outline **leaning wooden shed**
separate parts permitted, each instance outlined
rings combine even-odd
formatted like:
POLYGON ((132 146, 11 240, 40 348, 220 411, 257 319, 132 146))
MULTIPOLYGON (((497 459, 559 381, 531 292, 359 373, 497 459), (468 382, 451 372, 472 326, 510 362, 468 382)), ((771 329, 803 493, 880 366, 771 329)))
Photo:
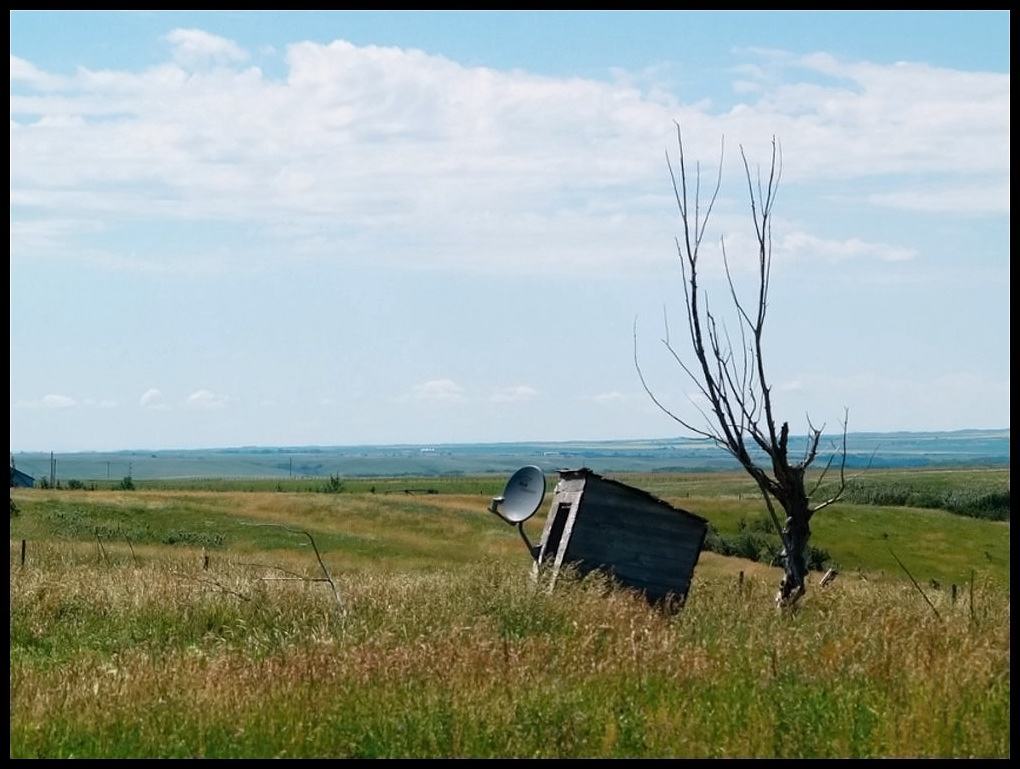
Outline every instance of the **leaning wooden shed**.
POLYGON ((16 469, 12 466, 10 469, 10 483, 11 487, 34 487, 34 478, 26 473, 16 469))
POLYGON ((689 591, 693 572, 706 536, 708 523, 705 519, 671 505, 647 492, 601 476, 586 468, 561 471, 538 550, 534 574, 551 570, 549 578, 553 583, 563 565, 571 564, 582 574, 601 569, 621 584, 644 592, 650 601, 660 601, 671 595, 683 601, 689 591))

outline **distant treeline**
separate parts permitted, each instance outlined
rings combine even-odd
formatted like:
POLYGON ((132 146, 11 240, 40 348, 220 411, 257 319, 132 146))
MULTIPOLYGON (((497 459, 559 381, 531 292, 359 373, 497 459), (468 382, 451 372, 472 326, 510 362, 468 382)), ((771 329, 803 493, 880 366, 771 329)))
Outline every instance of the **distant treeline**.
POLYGON ((848 486, 843 500, 849 503, 888 506, 904 506, 941 509, 966 516, 991 520, 1010 520, 1010 489, 992 489, 985 490, 965 489, 920 489, 903 483, 867 484, 851 481, 848 486))

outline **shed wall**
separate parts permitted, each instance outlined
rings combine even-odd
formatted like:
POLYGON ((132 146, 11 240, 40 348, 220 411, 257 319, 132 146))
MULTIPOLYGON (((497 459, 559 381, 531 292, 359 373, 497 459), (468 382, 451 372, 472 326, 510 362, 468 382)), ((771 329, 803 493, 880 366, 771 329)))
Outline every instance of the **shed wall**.
POLYGON ((575 563, 582 573, 598 569, 610 572, 620 583, 643 590, 653 599, 663 598, 668 592, 686 596, 706 531, 706 526, 700 519, 685 514, 641 492, 595 478, 588 478, 563 559, 564 563, 575 563))

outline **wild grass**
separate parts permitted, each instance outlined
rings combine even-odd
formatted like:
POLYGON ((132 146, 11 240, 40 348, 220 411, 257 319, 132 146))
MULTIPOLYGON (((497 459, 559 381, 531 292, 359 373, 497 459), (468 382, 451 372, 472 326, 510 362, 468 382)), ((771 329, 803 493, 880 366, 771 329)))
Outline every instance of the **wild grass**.
MULTIPOLYGON (((846 503, 941 509, 963 515, 994 520, 1008 520, 1010 513, 1009 468, 927 469, 879 469, 857 472, 848 486, 845 497, 846 503)), ((152 491, 240 491, 245 492, 320 493, 330 488, 330 478, 335 478, 334 491, 345 493, 426 497, 437 494, 488 497, 501 492, 507 476, 501 475, 397 477, 368 478, 331 476, 324 478, 173 478, 133 481, 137 488, 152 491)), ((731 498, 756 501, 759 493, 753 481, 741 471, 675 473, 614 473, 610 475, 677 502, 692 498, 731 498)), ((101 490, 116 490, 119 482, 90 481, 85 487, 101 490)), ((550 484, 556 475, 548 474, 550 484)))
MULTIPOLYGON (((778 614, 771 603, 780 572, 761 563, 702 553, 688 602, 678 614, 664 614, 595 576, 582 581, 561 580, 551 595, 529 581, 529 561, 514 530, 484 510, 489 490, 413 495, 350 490, 338 494, 178 490, 94 491, 14 490, 21 513, 10 523, 10 754, 15 757, 262 756, 569 756, 604 757, 1009 756, 1009 525, 932 510, 868 505, 835 505, 814 519, 812 543, 828 549, 844 571, 833 585, 811 589, 798 612, 778 614), (312 532, 345 602, 342 616, 324 583, 265 580, 290 574, 321 576, 306 539, 266 522, 312 532), (937 609, 938 617, 901 572, 889 551, 901 557, 937 609), (28 539, 27 563, 20 566, 21 538, 28 539)), ((763 514, 756 497, 696 479, 685 493, 664 484, 660 495, 707 518, 722 532, 736 533, 763 514)))
MULTIPOLYGON (((339 558, 328 557, 349 611, 342 617, 322 584, 257 581, 261 571, 225 555, 203 572, 194 552, 150 545, 139 568, 120 545, 103 561, 86 542, 40 544, 23 570, 11 548, 11 756, 684 756, 1005 756, 1009 754, 1009 594, 979 582, 973 599, 934 594, 941 621, 907 584, 847 578, 810 593, 799 612, 781 615, 772 608, 773 574, 755 565, 740 586, 725 559, 706 555, 684 610, 671 616, 597 578, 561 581, 552 595, 532 585, 521 562, 477 563, 441 572, 345 572, 339 558)), ((280 564, 275 552, 255 555, 264 563, 280 564)))
MULTIPOLYGON (((456 568, 480 560, 519 559, 524 551, 514 530, 486 511, 487 496, 475 494, 444 494, 416 496, 346 492, 339 494, 179 491, 49 491, 15 490, 14 498, 24 513, 11 521, 11 538, 36 541, 57 538, 95 542, 97 532, 103 542, 130 540, 134 544, 162 544, 244 552, 299 548, 301 537, 252 524, 274 522, 309 530, 323 548, 343 558, 345 568, 369 571, 378 568, 411 570, 456 568)), ((893 552, 921 579, 961 585, 969 581, 972 568, 1003 586, 1009 581, 1009 524, 962 517, 938 510, 842 504, 826 509, 813 520, 811 545, 824 551, 840 569, 903 577, 893 552)), ((664 495, 667 500, 707 518, 720 534, 730 539, 766 515, 759 497, 712 494, 709 487, 696 496, 664 495)), ((535 539, 540 535, 544 509, 528 527, 535 539)))

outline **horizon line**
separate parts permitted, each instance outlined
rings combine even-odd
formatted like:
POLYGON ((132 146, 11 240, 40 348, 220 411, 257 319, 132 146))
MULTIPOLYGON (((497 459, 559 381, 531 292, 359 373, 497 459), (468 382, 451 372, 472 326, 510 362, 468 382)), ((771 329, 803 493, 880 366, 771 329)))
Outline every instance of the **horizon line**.
MULTIPOLYGON (((438 442, 369 443, 292 444, 288 445, 274 444, 250 444, 226 446, 169 447, 165 448, 139 447, 111 449, 10 449, 10 454, 110 454, 144 452, 224 452, 260 449, 274 449, 295 452, 305 449, 382 448, 458 447, 529 445, 606 444, 617 443, 662 442, 679 441, 715 445, 711 439, 686 436, 673 436, 656 438, 628 438, 543 440, 488 441, 438 442)), ((952 435, 964 433, 1010 433, 1009 426, 997 428, 961 428, 953 430, 919 430, 859 431, 847 432, 847 436, 900 435, 952 435)), ((807 438, 806 434, 791 434, 790 439, 807 438)))

